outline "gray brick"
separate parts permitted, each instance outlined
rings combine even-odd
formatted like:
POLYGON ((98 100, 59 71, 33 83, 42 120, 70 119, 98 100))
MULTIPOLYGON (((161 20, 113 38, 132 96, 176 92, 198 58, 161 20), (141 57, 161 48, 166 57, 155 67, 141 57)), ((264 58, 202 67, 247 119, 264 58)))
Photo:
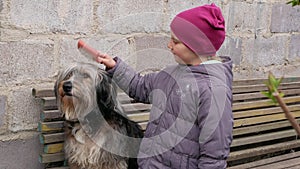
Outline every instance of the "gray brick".
POLYGON ((11 0, 10 5, 11 9, 10 12, 11 24, 15 26, 20 27, 34 33, 56 32, 79 33, 86 33, 90 32, 92 26, 93 10, 92 8, 93 2, 92 0, 80 1, 82 0, 66 1, 42 1, 36 2, 32 0, 11 0))
POLYGON ((243 56, 244 54, 243 62, 247 65, 251 65, 256 68, 259 67, 281 64, 285 63, 285 60, 287 51, 287 49, 283 47, 285 46, 288 40, 288 36, 273 36, 267 39, 260 37, 256 39, 244 39, 243 42, 243 51, 244 49, 243 56))
POLYGON ((227 37, 218 52, 218 55, 225 56, 230 56, 233 61, 234 64, 236 65, 240 65, 242 58, 241 48, 242 44, 242 39, 237 37, 238 38, 232 37, 234 38, 228 37, 227 37))
POLYGON ((0 14, 2 12, 3 8, 3 4, 2 0, 0 0, 0 14))
POLYGON ((45 41, 40 40, 34 41, 27 40, 27 41, 0 43, 1 59, 0 65, 1 69, 0 85, 8 84, 13 83, 23 83, 27 81, 47 79, 52 76, 54 64, 54 46, 52 41, 45 41))
POLYGON ((6 119, 5 117, 7 108, 6 107, 7 101, 7 97, 5 96, 1 96, 0 94, 0 128, 4 128, 3 127, 6 123, 6 119))
POLYGON ((271 7, 269 4, 263 3, 259 3, 257 2, 252 4, 245 2, 238 2, 232 1, 225 7, 224 12, 224 16, 226 23, 226 28, 227 32, 231 34, 236 32, 247 33, 254 33, 258 35, 259 34, 268 32, 268 26, 270 22, 270 17, 271 7))
POLYGON ((40 114, 42 111, 42 104, 40 100, 36 99, 33 98, 31 94, 31 88, 25 88, 27 89, 23 89, 15 90, 13 91, 11 96, 11 101, 8 103, 10 108, 9 109, 10 116, 8 124, 9 130, 14 132, 18 131, 27 130, 34 130, 37 128, 37 124, 39 120, 40 114))
POLYGON ((299 49, 300 41, 300 35, 293 35, 292 34, 291 39, 289 54, 289 61, 292 62, 296 61, 300 61, 300 47, 299 49))
POLYGON ((144 32, 148 33, 153 32, 161 32, 163 25, 163 18, 164 14, 163 11, 164 5, 163 1, 159 0, 150 1, 146 0, 121 0, 117 1, 111 0, 106 1, 101 1, 101 2, 97 10, 97 14, 99 18, 99 25, 101 31, 108 33, 115 33, 126 34, 136 32, 144 32))
POLYGON ((0 168, 3 169, 42 169, 45 167, 41 164, 40 164, 38 160, 39 156, 40 149, 41 149, 37 133, 33 134, 25 133, 28 135, 27 138, 16 140, 0 141, 0 148, 1 146, 0 153, 0 168))
POLYGON ((271 28, 271 32, 299 32, 300 30, 300 6, 297 6, 293 7, 290 5, 286 5, 285 3, 281 3, 279 4, 275 4, 272 9, 271 25, 270 30, 271 28))
POLYGON ((2 41, 18 41, 26 39, 29 35, 29 32, 22 30, 17 30, 9 28, 3 29, 5 28, 1 29, 0 30, 0 36, 1 34, 0 39, 2 41))

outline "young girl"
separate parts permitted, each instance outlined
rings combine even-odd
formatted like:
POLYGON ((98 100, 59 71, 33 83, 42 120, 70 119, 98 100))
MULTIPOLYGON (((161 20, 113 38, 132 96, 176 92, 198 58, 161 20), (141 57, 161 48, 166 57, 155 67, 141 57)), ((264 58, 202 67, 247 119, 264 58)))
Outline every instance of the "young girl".
POLYGON ((230 146, 232 139, 233 118, 232 113, 232 60, 228 57, 216 56, 216 52, 222 44, 225 38, 225 32, 224 19, 220 9, 213 4, 196 7, 179 13, 173 20, 170 26, 171 30, 171 39, 168 44, 168 47, 174 55, 175 61, 179 64, 168 67, 157 73, 153 73, 141 76, 118 57, 113 58, 105 54, 101 54, 96 61, 103 64, 107 67, 108 72, 119 86, 122 89, 131 97, 141 102, 152 104, 150 115, 150 119, 145 132, 145 136, 142 141, 140 147, 138 163, 141 169, 194 169, 198 168, 207 169, 219 169, 226 168, 226 160, 229 154, 230 146))

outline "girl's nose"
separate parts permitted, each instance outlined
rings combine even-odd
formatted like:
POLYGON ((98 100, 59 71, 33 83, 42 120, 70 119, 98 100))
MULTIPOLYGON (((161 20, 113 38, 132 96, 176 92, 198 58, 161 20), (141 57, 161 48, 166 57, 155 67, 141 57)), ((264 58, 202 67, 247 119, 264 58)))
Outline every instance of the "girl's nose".
POLYGON ((170 49, 172 49, 173 48, 172 41, 171 39, 168 43, 167 47, 170 49))

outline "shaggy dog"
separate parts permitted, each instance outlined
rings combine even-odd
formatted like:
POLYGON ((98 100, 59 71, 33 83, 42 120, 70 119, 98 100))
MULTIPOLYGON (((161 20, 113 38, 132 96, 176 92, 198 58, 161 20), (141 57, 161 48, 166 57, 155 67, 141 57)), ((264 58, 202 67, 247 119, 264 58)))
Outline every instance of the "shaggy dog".
POLYGON ((68 163, 71 169, 131 169, 138 168, 136 161, 140 139, 143 135, 141 128, 138 124, 128 119, 123 112, 117 99, 117 94, 115 85, 110 77, 98 65, 90 63, 82 63, 68 68, 60 74, 55 84, 55 92, 58 106, 65 118, 65 133, 66 135, 64 149, 68 163))

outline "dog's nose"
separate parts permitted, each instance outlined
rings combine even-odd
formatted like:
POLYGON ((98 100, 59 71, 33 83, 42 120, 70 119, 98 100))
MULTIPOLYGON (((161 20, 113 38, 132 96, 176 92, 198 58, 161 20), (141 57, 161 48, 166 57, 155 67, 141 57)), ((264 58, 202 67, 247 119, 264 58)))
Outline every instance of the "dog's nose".
POLYGON ((72 83, 69 81, 67 81, 63 83, 63 88, 64 92, 68 95, 69 94, 71 94, 72 87, 72 83))

